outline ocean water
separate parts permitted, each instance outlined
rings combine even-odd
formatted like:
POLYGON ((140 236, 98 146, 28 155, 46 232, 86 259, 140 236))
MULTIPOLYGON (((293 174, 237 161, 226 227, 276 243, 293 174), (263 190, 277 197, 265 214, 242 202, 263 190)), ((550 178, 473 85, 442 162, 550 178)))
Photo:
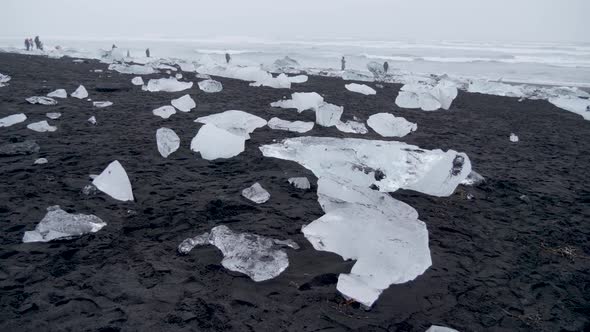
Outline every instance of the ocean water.
MULTIPOLYGON (((415 73, 430 74, 446 74, 468 78, 481 78, 508 82, 586 87, 590 87, 590 44, 530 43, 505 43, 453 41, 420 42, 394 41, 342 40, 269 40, 246 38, 187 39, 92 39, 48 38, 43 40, 48 49, 60 45, 64 54, 72 56, 97 57, 100 50, 109 50, 114 43, 122 50, 129 50, 132 56, 143 56, 146 48, 150 48, 152 57, 185 59, 191 61, 212 60, 223 64, 225 53, 230 53, 234 64, 255 66, 272 64, 275 60, 287 56, 297 60, 303 68, 330 69, 339 69, 341 56, 345 56, 348 69, 366 70, 366 64, 372 61, 389 62, 390 67, 415 73)), ((6 51, 24 48, 23 40, 0 38, 0 48, 6 51)))

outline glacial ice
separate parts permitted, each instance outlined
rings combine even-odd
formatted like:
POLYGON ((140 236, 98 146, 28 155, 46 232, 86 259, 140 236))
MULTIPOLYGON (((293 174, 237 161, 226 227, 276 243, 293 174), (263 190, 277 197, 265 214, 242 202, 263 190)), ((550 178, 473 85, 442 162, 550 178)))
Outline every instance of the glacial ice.
POLYGON ((418 219, 418 213, 410 206, 393 198, 387 193, 402 189, 408 189, 436 196, 449 196, 471 171, 471 163, 466 155, 455 151, 425 150, 400 142, 374 141, 349 138, 299 137, 284 140, 276 144, 264 145, 260 148, 264 156, 298 162, 318 176, 318 200, 326 215, 302 228, 303 233, 316 249, 338 253, 345 259, 357 260, 350 273, 340 275, 337 288, 345 297, 354 299, 368 308, 376 301, 383 290, 394 284, 412 280, 425 271, 431 264, 426 225, 418 219))
POLYGON ((96 125, 97 121, 95 117, 96 116, 91 116, 87 121, 93 125, 96 125))
POLYGON ((460 331, 450 328, 441 326, 433 325, 430 328, 425 331, 426 332, 458 332, 460 331))
POLYGON ((93 101, 93 106, 99 108, 105 108, 113 105, 113 103, 109 101, 95 101, 94 103, 93 101))
POLYGON ((18 113, 20 114, 15 114, 7 116, 3 118, 0 118, 0 128, 3 127, 9 127, 15 124, 21 123, 27 120, 26 114, 22 113, 18 113))
POLYGON ((172 78, 150 79, 148 82, 146 89, 151 92, 156 92, 160 91, 167 92, 179 92, 188 89, 192 88, 194 82, 179 82, 176 78, 172 78))
POLYGON ((223 88, 221 82, 215 81, 217 80, 208 79, 203 81, 198 82, 198 85, 201 90, 207 93, 214 93, 221 92, 223 88))
POLYGON ((171 129, 167 128, 161 128, 156 131, 157 146, 159 153, 165 158, 166 158, 180 147, 180 139, 178 135, 171 129))
POLYGON ((83 85, 80 85, 72 94, 71 92, 71 96, 76 98, 81 99, 87 98, 89 94, 88 93, 86 89, 83 85))
POLYGON ((9 82, 11 79, 11 77, 7 75, 0 73, 0 87, 3 87, 9 84, 6 83, 9 82))
POLYGON ((388 113, 379 113, 373 115, 368 118, 367 123, 373 130, 379 134, 384 137, 403 137, 416 130, 417 130, 417 124, 408 121, 402 117, 396 117, 392 114, 388 113))
POLYGON ((67 91, 64 89, 58 89, 54 91, 47 94, 47 97, 54 98, 63 98, 61 99, 67 98, 67 91))
POLYGON ((52 120, 56 120, 60 118, 62 114, 58 112, 48 112, 50 113, 46 113, 46 117, 52 120))
POLYGON ((444 110, 449 110, 453 101, 458 95, 458 89, 454 83, 444 80, 438 83, 429 93, 441 104, 441 108, 446 109, 444 110))
POLYGON ((434 111, 441 108, 447 110, 449 109, 453 101, 458 96, 458 91, 456 87, 452 82, 446 81, 441 81, 435 87, 427 84, 421 84, 417 83, 404 85, 401 89, 396 100, 396 106, 403 108, 420 108, 425 111, 434 111))
POLYGON ((307 177, 293 177, 288 179, 289 184, 290 184, 296 188, 306 190, 311 188, 311 185, 307 177))
POLYGON ((245 136, 235 134, 220 128, 213 124, 206 124, 200 128, 197 134, 191 141, 191 150, 195 152, 200 152, 202 158, 208 160, 213 160, 221 158, 230 158, 238 155, 245 150, 245 136))
POLYGON ((53 99, 48 97, 38 96, 35 96, 27 98, 25 100, 31 104, 39 104, 46 105, 50 106, 55 105, 58 103, 57 101, 53 99))
POLYGON ((352 83, 350 84, 345 85, 345 88, 349 91, 358 93, 366 95, 374 95, 376 94, 376 90, 368 86, 363 84, 352 83))
POLYGON ((292 247, 297 245, 290 241, 282 241, 249 233, 241 233, 235 232, 223 225, 214 227, 209 233, 205 233, 196 237, 184 240, 178 247, 178 251, 183 254, 187 254, 193 247, 209 244, 216 246, 222 253, 224 257, 221 263, 226 269, 244 274, 250 277, 253 281, 258 282, 272 279, 280 275, 289 265, 287 253, 281 248, 287 246, 292 247))
POLYGON ((56 205, 47 208, 47 213, 37 226, 34 231, 25 231, 23 238, 23 243, 38 242, 48 242, 57 239, 70 239, 81 236, 88 233, 95 233, 107 225, 104 221, 95 215, 73 214, 68 213, 56 205))
POLYGON ((332 104, 324 102, 317 108, 316 113, 316 123, 320 125, 325 127, 329 127, 336 126, 340 121, 341 116, 344 110, 342 106, 339 106, 332 104))
POLYGON ((317 110, 322 103, 324 103, 324 99, 320 94, 313 92, 308 93, 293 93, 290 100, 283 100, 271 103, 271 107, 276 107, 288 109, 293 108, 297 109, 299 113, 300 113, 306 110, 317 110))
POLYGON ((112 64, 107 68, 110 70, 116 71, 123 74, 144 75, 154 74, 156 72, 153 68, 149 66, 139 65, 117 64, 112 64))
POLYGON ((344 122, 341 121, 336 124, 336 128, 341 131, 347 133, 366 134, 368 133, 368 129, 366 127, 364 123, 350 120, 344 122))
POLYGON ((38 132, 54 132, 58 129, 56 128, 58 127, 49 125, 47 121, 43 120, 38 122, 28 124, 27 127, 29 129, 38 132))
POLYGON ((356 81, 373 82, 375 79, 371 76, 363 72, 354 70, 345 70, 342 74, 342 78, 343 80, 352 81, 356 81))
POLYGON ((281 59, 277 59, 273 64, 273 69, 276 71, 281 72, 285 72, 289 73, 294 72, 299 72, 299 68, 300 66, 298 62, 294 59, 291 58, 287 56, 285 56, 285 57, 281 59))
POLYGON ((558 107, 563 109, 580 115, 586 120, 590 120, 590 99, 585 99, 577 97, 567 96, 562 96, 558 97, 549 98, 549 102, 558 107))
POLYGON ((199 79, 203 79, 206 80, 211 79, 211 76, 204 74, 202 74, 198 73, 194 76, 199 79))
POLYGON ((45 158, 39 158, 34 161, 35 166, 36 165, 47 164, 48 162, 49 161, 45 158))
POLYGON ((197 118, 194 122, 206 124, 212 124, 219 128, 236 135, 244 137, 245 139, 249 139, 250 135, 255 129, 263 127, 267 125, 267 121, 257 116, 238 110, 229 110, 224 112, 197 118))
POLYGON ((509 138, 510 142, 517 143, 515 142, 519 142, 519 137, 513 133, 512 132, 509 138))
POLYGON ((306 83, 308 80, 309 79, 307 75, 298 75, 294 76, 289 76, 288 79, 291 83, 298 83, 296 84, 306 83))
POLYGON ((280 119, 281 118, 274 117, 268 121, 268 127, 272 129, 279 130, 283 130, 293 132, 304 133, 309 131, 313 129, 315 123, 311 122, 295 121, 293 122, 280 119))
POLYGON ((175 108, 182 112, 190 112, 192 109, 196 107, 196 102, 192 99, 190 95, 187 94, 177 99, 172 99, 171 103, 175 108))
POLYGON ((167 105, 158 108, 152 111, 153 114, 160 117, 164 119, 167 119, 172 115, 176 113, 175 107, 167 105))
POLYGON ((267 202, 270 198, 270 193, 267 191, 257 182, 251 186, 242 190, 242 196, 251 201, 255 203, 260 204, 267 202))
POLYGON ((139 86, 143 86, 144 84, 143 78, 140 76, 136 76, 138 77, 134 77, 131 81, 133 85, 139 86))
POLYGON ((107 166, 107 168, 97 177, 93 180, 92 184, 100 190, 115 199, 122 201, 132 201, 134 200, 131 183, 126 172, 119 161, 115 160, 107 166))

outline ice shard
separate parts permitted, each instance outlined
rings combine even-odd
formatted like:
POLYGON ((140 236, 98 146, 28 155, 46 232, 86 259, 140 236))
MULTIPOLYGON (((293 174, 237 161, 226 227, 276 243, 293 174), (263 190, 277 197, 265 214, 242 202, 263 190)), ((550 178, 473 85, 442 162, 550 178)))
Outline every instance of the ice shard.
POLYGON ((190 95, 187 94, 177 99, 172 99, 171 103, 175 108, 182 112, 190 112, 192 109, 196 107, 196 102, 192 99, 190 95))
POLYGON ((396 117, 389 113, 378 113, 370 116, 367 122, 368 125, 379 134, 384 137, 403 137, 412 132, 417 130, 417 124, 408 121, 402 117, 396 117))
POLYGON ((3 127, 7 127, 11 126, 15 124, 21 123, 27 120, 26 114, 20 113, 19 114, 15 114, 7 116, 3 118, 0 118, 0 128, 3 127))
POLYGON ((313 129, 315 123, 311 122, 295 121, 293 122, 280 119, 281 118, 274 117, 268 121, 269 128, 277 130, 282 130, 294 132, 303 133, 307 132, 313 129))
POLYGON ((441 326, 433 325, 430 328, 425 331, 426 332, 458 332, 460 331, 450 328, 441 326))
POLYGON ((63 98, 61 99, 67 98, 67 91, 64 89, 58 89, 54 91, 47 94, 47 97, 54 98, 63 98))
POLYGON ((91 116, 87 121, 93 125, 96 125, 97 121, 95 116, 91 116))
POLYGON ((336 128, 341 131, 347 133, 366 134, 368 133, 368 129, 366 127, 364 123, 356 121, 349 120, 345 122, 340 121, 336 124, 336 128))
POLYGON ((271 103, 271 107, 276 107, 283 108, 287 109, 294 108, 300 113, 306 110, 317 110, 320 105, 324 103, 324 99, 320 94, 313 92, 308 93, 293 93, 290 100, 283 100, 271 103))
POLYGON ((156 109, 152 111, 153 114, 160 117, 164 119, 168 119, 171 115, 175 114, 176 112, 175 108, 172 106, 166 105, 168 106, 163 106, 156 109))
POLYGON ((311 185, 307 177, 294 177, 288 179, 289 184, 290 184, 296 188, 306 190, 311 188, 311 185))
POLYGON ((317 108, 316 113, 316 123, 320 125, 325 127, 329 127, 336 126, 340 121, 341 116, 344 110, 342 106, 340 106, 324 102, 317 108))
POLYGON ((27 128, 37 132, 53 132, 57 130, 57 128, 58 127, 49 125, 47 121, 43 120, 38 122, 32 123, 27 125, 27 128))
POLYGON ((38 104, 52 106, 52 105, 56 105, 58 102, 54 99, 47 97, 38 96, 34 96, 33 97, 25 98, 27 99, 25 100, 31 104, 38 104))
POLYGON ((358 93, 366 95, 374 95, 376 94, 376 90, 368 86, 363 84, 352 83, 350 84, 345 85, 345 88, 349 91, 358 93))
POLYGON ((224 112, 202 117, 197 118, 195 122, 206 124, 212 124, 219 128, 227 131, 235 135, 243 136, 245 139, 249 139, 250 135, 255 129, 263 127, 267 125, 267 121, 257 116, 238 110, 229 110, 224 112))
POLYGON ((242 196, 249 200, 258 204, 261 204, 267 202, 270 198, 270 193, 267 191, 257 182, 251 186, 242 190, 242 196))
POLYGON ((115 199, 122 201, 132 201, 134 200, 131 183, 126 172, 119 161, 115 160, 107 166, 107 168, 97 177, 93 180, 92 184, 100 190, 115 199))
POLYGON ((198 85, 201 90, 207 93, 216 93, 222 91, 223 87, 221 83, 215 80, 210 79, 198 82, 198 85))
POLYGON ((107 225, 104 221, 95 215, 73 214, 68 213, 56 205, 47 208, 47 213, 43 219, 39 222, 34 231, 27 231, 24 233, 23 240, 24 243, 37 242, 48 242, 57 239, 70 239, 78 237, 88 233, 95 233, 107 225))
POLYGON ((89 94, 88 93, 86 89, 83 85, 80 85, 72 94, 71 92, 71 96, 76 98, 81 99, 87 98, 89 94))
POLYGON ((181 82, 174 78, 163 78, 159 79, 149 79, 146 89, 151 92, 160 92, 158 91, 167 92, 178 92, 186 90, 192 88, 194 82, 181 82))
POLYGON ((12 143, 0 145, 0 156, 8 156, 27 155, 39 152, 40 147, 35 141, 31 140, 26 141, 17 143, 12 143))
POLYGON ((159 153, 165 158, 166 158, 180 147, 180 139, 178 135, 171 129, 167 128, 161 128, 157 130, 156 135, 157 145, 159 153))
POLYGON ((245 148, 245 137, 241 135, 237 135, 226 130, 219 128, 213 124, 206 124, 201 127, 196 135, 191 142, 191 150, 200 153, 202 158, 208 160, 213 160, 223 158, 230 158, 240 154, 245 148))

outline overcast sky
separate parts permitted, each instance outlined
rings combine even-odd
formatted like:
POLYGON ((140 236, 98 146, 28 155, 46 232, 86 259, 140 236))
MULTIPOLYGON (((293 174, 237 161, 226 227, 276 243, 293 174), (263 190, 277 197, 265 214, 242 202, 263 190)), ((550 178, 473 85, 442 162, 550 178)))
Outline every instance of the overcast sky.
POLYGON ((227 36, 247 36, 265 39, 274 38, 348 38, 406 40, 534 41, 590 42, 590 0, 289 0, 56 0, 0 0, 0 37, 42 36, 148 38, 158 37, 197 38, 213 38, 227 36))

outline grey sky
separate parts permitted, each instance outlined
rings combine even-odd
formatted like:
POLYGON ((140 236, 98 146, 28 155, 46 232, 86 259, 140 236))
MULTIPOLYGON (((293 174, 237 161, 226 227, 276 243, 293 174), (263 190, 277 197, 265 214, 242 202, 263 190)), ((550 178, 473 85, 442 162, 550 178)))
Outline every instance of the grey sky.
POLYGON ((590 0, 289 0, 165 0, 0 0, 0 37, 21 37, 39 34, 43 36, 145 38, 156 37, 203 38, 213 38, 225 36, 247 36, 261 38, 353 38, 399 40, 411 39, 419 40, 528 41, 577 41, 590 42, 588 25, 590 12, 590 0))

